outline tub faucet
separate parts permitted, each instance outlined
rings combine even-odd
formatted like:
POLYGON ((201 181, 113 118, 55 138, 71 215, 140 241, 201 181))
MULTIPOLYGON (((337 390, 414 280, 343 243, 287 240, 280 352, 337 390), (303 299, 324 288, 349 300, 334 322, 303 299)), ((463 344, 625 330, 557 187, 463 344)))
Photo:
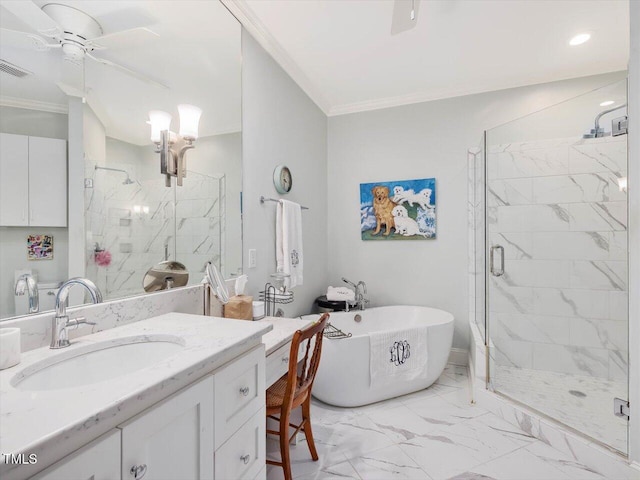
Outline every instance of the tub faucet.
POLYGON ((39 296, 36 282, 32 275, 28 273, 26 273, 19 276, 15 288, 15 294, 22 297, 27 291, 29 306, 29 313, 35 313, 39 311, 39 296))
POLYGON ((52 338, 50 346, 51 349, 67 348, 70 344, 68 337, 68 330, 82 324, 95 325, 95 323, 87 321, 85 318, 81 317, 70 320, 66 312, 66 304, 71 287, 75 285, 82 285, 89 293, 93 304, 102 302, 102 295, 100 291, 94 283, 86 278, 75 277, 68 280, 61 285, 55 299, 55 315, 52 321, 52 338))
MULTIPOLYGON (((354 305, 357 310, 364 310, 366 305, 370 301, 363 296, 367 293, 367 289, 365 281, 360 281, 356 284, 342 277, 343 282, 347 283, 354 290, 355 296, 355 303, 354 305)), ((349 302, 345 302, 346 306, 346 311, 349 312, 349 302)))

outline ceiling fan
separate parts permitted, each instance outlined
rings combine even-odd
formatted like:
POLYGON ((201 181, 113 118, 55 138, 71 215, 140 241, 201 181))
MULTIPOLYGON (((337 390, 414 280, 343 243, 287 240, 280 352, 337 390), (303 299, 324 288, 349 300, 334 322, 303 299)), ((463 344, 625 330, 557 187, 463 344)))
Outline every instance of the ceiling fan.
POLYGON ((419 10, 420 4, 420 0, 395 0, 394 3, 392 19, 391 35, 395 35, 414 28, 417 24, 419 10))
POLYGON ((169 88, 160 82, 142 73, 109 60, 94 55, 94 51, 125 47, 130 48, 136 44, 146 42, 158 36, 155 32, 140 26, 107 34, 104 34, 102 27, 93 17, 78 9, 65 4, 55 3, 46 4, 41 8, 31 0, 10 0, 1 2, 3 7, 24 23, 32 28, 37 34, 21 31, 0 28, 3 40, 13 46, 33 48, 40 51, 61 51, 63 60, 68 63, 77 66, 83 66, 85 58, 116 69, 130 76, 150 84, 163 88, 169 88), (53 39, 53 43, 46 39, 53 39))

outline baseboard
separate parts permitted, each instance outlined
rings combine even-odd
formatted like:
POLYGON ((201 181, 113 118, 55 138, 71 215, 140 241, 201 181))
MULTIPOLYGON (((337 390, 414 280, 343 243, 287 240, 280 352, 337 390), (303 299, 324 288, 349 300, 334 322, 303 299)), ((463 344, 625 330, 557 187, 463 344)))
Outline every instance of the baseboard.
POLYGON ((465 366, 468 364, 468 358, 469 352, 465 349, 456 348, 452 348, 449 355, 448 363, 456 365, 465 366))

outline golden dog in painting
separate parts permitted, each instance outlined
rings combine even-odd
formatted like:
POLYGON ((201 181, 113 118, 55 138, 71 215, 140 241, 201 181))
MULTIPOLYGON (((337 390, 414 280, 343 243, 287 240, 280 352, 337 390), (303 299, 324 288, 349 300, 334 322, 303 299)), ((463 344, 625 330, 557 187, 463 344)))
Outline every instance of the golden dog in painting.
POLYGON ((381 230, 383 224, 387 227, 384 236, 388 236, 391 232, 391 228, 395 228, 394 217, 392 213, 393 209, 397 204, 392 201, 389 197, 389 188, 384 186, 376 186, 372 188, 373 198, 373 204, 376 221, 376 228, 372 235, 377 235, 381 230))

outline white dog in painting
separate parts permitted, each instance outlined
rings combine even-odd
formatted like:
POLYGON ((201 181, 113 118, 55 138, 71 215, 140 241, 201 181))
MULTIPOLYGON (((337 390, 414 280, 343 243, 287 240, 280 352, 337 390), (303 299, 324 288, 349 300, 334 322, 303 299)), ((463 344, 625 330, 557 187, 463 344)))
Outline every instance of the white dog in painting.
POLYGON ((428 188, 422 190, 417 194, 411 189, 405 190, 400 186, 396 186, 393 190, 394 192, 393 201, 398 204, 407 203, 412 207, 415 203, 424 210, 435 208, 431 203, 432 190, 428 188))
POLYGON ((420 231, 419 227, 416 221, 408 216, 408 210, 403 206, 399 205, 393 208, 392 213, 394 220, 396 234, 406 236, 412 236, 417 235, 426 236, 426 234, 420 231))

